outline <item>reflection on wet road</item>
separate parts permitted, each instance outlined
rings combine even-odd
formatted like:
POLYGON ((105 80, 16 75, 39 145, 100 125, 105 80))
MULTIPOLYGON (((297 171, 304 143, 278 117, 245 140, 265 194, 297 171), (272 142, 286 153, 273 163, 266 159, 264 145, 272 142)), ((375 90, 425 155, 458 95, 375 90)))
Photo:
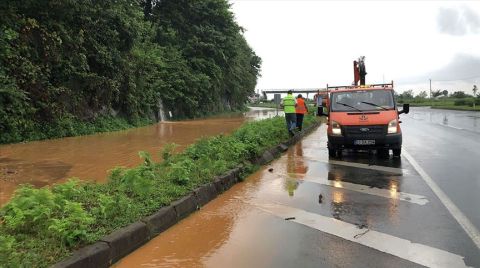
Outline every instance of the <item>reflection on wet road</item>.
POLYGON ((480 133, 480 112, 466 111, 445 110, 441 109, 431 109, 428 107, 412 107, 410 113, 407 117, 418 120, 449 127, 462 130, 466 130, 475 132, 480 133))
POLYGON ((297 267, 464 267, 469 266, 480 267, 480 256, 478 248, 408 161, 404 158, 380 159, 368 153, 359 153, 348 152, 338 159, 329 159, 326 147, 325 125, 291 148, 281 157, 224 193, 197 212, 157 237, 141 248, 120 261, 115 267, 297 267))
POLYGON ((0 206, 4 205, 18 185, 26 183, 39 187, 59 182, 71 177, 77 177, 83 180, 106 181, 107 171, 117 166, 123 166, 130 167, 138 165, 141 161, 138 155, 138 151, 148 151, 157 161, 159 153, 166 143, 177 143, 181 149, 203 136, 217 135, 221 133, 229 133, 236 129, 246 120, 255 120, 274 116, 276 112, 270 109, 254 108, 248 113, 197 120, 170 122, 165 122, 145 127, 122 131, 84 136, 33 142, 22 144, 0 145, 0 206))
POLYGON ((427 111, 428 117, 438 118, 445 114, 448 118, 448 124, 455 127, 448 127, 435 121, 422 120, 418 115, 427 108, 413 108, 410 115, 403 118, 403 125, 404 135, 403 146, 425 171, 458 209, 461 217, 465 216, 470 223, 476 228, 477 245, 480 245, 480 235, 478 231, 480 227, 480 210, 478 206, 480 202, 480 169, 478 163, 480 156, 480 130, 476 122, 480 112, 463 112, 440 110, 427 111))

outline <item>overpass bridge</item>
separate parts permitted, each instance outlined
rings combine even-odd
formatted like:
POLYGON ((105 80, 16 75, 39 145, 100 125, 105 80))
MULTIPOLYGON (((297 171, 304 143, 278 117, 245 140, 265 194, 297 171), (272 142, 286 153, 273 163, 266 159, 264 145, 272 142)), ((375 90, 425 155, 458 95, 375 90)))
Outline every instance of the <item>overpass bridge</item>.
POLYGON ((302 93, 306 94, 306 98, 308 99, 310 92, 311 94, 315 94, 319 91, 325 91, 328 89, 324 88, 300 88, 298 89, 259 89, 259 91, 261 91, 264 98, 267 99, 267 94, 286 94, 289 90, 293 90, 292 91, 294 95, 302 93))
POLYGON ((280 94, 284 93, 285 94, 290 90, 292 90, 293 94, 298 93, 305 93, 306 95, 307 100, 310 93, 316 94, 319 90, 321 92, 325 92, 333 90, 343 89, 360 88, 373 88, 377 87, 386 88, 393 88, 393 81, 390 83, 373 84, 367 85, 362 85, 358 86, 356 85, 334 86, 329 86, 328 83, 326 88, 310 88, 288 89, 259 89, 262 93, 262 94, 265 99, 267 98, 267 94, 280 94))

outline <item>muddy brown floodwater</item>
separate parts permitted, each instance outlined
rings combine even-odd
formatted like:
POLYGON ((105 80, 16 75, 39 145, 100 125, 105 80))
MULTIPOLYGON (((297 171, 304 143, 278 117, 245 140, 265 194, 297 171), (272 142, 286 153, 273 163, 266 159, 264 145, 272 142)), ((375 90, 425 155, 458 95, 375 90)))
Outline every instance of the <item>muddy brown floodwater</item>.
POLYGON ((145 127, 121 131, 84 136, 6 145, 0 145, 0 208, 7 202, 18 185, 27 183, 40 187, 64 181, 68 178, 75 177, 84 180, 103 182, 107 179, 108 171, 116 166, 132 167, 138 165, 141 161, 138 155, 138 151, 148 151, 157 161, 159 153, 165 144, 172 143, 179 144, 179 150, 196 141, 199 137, 216 135, 222 133, 227 134, 238 128, 244 121, 271 117, 275 115, 275 111, 269 109, 253 108, 247 113, 206 119, 174 122, 164 122, 145 127))
MULTIPOLYGON (((260 234, 262 227, 269 228, 267 218, 263 213, 252 208, 248 203, 261 195, 263 199, 278 194, 291 198, 308 170, 302 158, 304 149, 301 141, 287 152, 286 156, 249 176, 245 182, 234 185, 231 189, 220 195, 214 200, 210 202, 198 212, 191 215, 153 239, 148 243, 112 266, 112 268, 135 267, 265 267, 274 266, 271 262, 254 257, 252 253, 257 248, 253 244, 260 243, 257 239, 260 234), (242 244, 246 241, 254 241, 251 248, 244 248, 242 244), (238 254, 242 255, 232 263, 231 257, 238 254), (273 173, 268 171, 269 166, 273 168, 273 173), (256 265, 252 266, 253 259, 256 265)), ((276 249, 275 242, 263 239, 261 247, 273 256, 276 249)))

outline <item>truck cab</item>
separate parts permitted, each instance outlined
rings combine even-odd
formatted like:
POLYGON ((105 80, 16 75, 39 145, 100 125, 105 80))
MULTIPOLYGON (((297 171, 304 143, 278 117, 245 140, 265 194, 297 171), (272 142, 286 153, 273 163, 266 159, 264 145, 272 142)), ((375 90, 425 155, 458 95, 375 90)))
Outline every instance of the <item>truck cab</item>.
POLYGON ((341 154, 343 149, 371 150, 376 150, 378 155, 384 156, 388 156, 391 149, 395 157, 401 156, 402 136, 399 114, 409 112, 409 104, 403 104, 403 110, 398 111, 394 98, 393 82, 390 84, 381 84, 361 86, 327 87, 329 94, 328 103, 328 129, 327 131, 329 156, 334 157, 341 154))

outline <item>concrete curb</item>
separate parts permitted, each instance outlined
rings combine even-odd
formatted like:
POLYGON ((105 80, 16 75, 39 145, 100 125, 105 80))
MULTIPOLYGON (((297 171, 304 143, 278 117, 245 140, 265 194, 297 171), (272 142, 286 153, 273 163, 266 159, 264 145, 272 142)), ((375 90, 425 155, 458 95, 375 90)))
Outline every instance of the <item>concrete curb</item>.
POLYGON ((70 268, 97 267, 109 267, 110 265, 109 259, 110 253, 110 248, 108 244, 104 242, 97 242, 97 243, 84 247, 74 252, 72 256, 54 265, 53 268, 69 267, 70 268))
POLYGON ((212 183, 208 183, 194 190, 194 194, 197 201, 197 204, 201 207, 208 203, 210 201, 217 197, 218 193, 216 188, 214 184, 212 183))
MULTIPOLYGON (((59 262, 52 267, 57 268, 62 268, 66 267, 73 268, 108 267, 141 246, 146 243, 152 238, 166 230, 198 209, 217 197, 218 195, 227 190, 240 181, 240 176, 244 168, 242 164, 228 171, 224 174, 215 178, 212 182, 201 186, 197 188, 191 193, 168 206, 160 208, 157 212, 123 228, 117 230, 103 238, 99 242, 82 248, 74 252, 73 255, 59 262)), ((286 151, 287 151, 289 146, 293 145, 321 125, 320 121, 313 124, 283 143, 281 143, 267 150, 259 157, 251 160, 252 163, 258 165, 264 165, 272 161, 286 151)))
POLYGON ((284 152, 288 150, 289 146, 293 145, 312 132, 319 126, 321 125, 321 122, 316 122, 311 125, 303 130, 303 131, 298 133, 285 142, 271 148, 265 151, 261 156, 251 160, 252 163, 258 165, 263 165, 267 164, 272 161, 279 156, 284 152))
POLYGON ((177 215, 177 219, 179 220, 183 219, 193 212, 197 210, 198 208, 197 200, 195 198, 194 194, 192 193, 172 203, 172 206, 175 210, 177 215))
POLYGON ((144 222, 149 230, 150 234, 149 235, 151 238, 161 233, 170 227, 177 223, 177 215, 174 207, 170 205, 166 207, 162 207, 159 211, 149 216, 142 219, 142 222, 144 222))
POLYGON ((112 264, 116 262, 150 240, 150 232, 145 223, 141 222, 136 222, 123 228, 117 230, 112 233, 101 239, 101 242, 106 242, 109 247, 109 263, 112 264))

